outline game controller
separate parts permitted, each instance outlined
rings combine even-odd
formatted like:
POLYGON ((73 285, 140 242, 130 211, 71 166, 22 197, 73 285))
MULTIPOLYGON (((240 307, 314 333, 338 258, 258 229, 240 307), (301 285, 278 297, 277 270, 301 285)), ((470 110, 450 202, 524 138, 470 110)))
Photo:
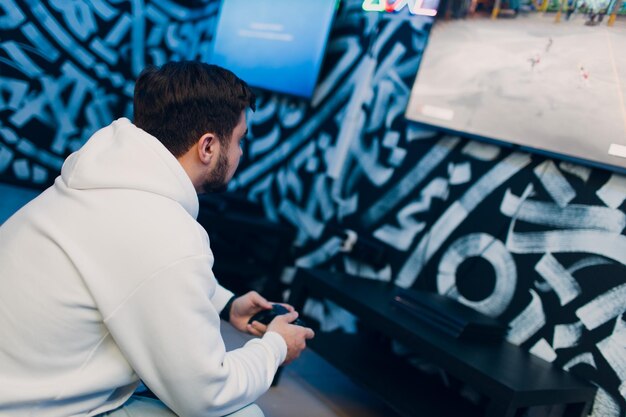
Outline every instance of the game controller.
MULTIPOLYGON (((279 304, 273 304, 271 309, 266 309, 259 312, 252 316, 249 322, 257 321, 266 325, 268 325, 276 316, 283 315, 289 313, 289 310, 283 306, 279 304)), ((290 323, 296 325, 305 326, 305 323, 301 320, 297 318, 296 320, 290 323)))

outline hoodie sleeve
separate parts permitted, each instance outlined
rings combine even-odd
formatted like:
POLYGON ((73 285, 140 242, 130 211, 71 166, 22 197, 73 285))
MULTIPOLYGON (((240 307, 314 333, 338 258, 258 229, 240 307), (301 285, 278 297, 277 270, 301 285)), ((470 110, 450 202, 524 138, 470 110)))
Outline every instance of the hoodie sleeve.
POLYGON ((227 303, 234 294, 234 293, 221 286, 220 284, 216 282, 216 286, 215 291, 213 297, 211 297, 211 301, 217 312, 220 313, 224 308, 227 303))
POLYGON ((239 349, 227 352, 220 331, 219 306, 228 300, 228 291, 219 286, 213 276, 206 256, 198 256, 180 261, 161 270, 144 282, 117 308, 104 320, 109 331, 127 360, 146 385, 170 408, 181 417, 224 416, 254 401, 268 389, 279 365, 284 361, 286 354, 285 340, 276 332, 267 332, 262 338, 252 339, 239 349))

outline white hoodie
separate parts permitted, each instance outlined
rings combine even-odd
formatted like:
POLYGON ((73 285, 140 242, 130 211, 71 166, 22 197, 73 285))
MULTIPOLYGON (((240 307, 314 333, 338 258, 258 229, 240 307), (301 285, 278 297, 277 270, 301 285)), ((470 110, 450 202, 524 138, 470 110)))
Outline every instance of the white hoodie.
POLYGON ((269 388, 276 370, 286 356, 286 344, 280 335, 271 331, 236 350, 226 352, 220 329, 219 313, 232 294, 218 284, 212 272, 213 257, 205 230, 196 222, 199 202, 192 183, 177 160, 157 139, 136 127, 128 119, 120 119, 97 132, 79 151, 69 156, 54 184, 0 226, 0 417, 92 416, 118 407, 131 396, 140 379, 180 417, 223 416, 254 401, 269 388))

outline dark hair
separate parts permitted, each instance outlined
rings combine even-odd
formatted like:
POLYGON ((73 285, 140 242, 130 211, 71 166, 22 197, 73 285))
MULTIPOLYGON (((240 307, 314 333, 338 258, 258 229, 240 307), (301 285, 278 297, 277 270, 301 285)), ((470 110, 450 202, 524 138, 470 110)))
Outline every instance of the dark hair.
POLYGON ((218 66, 195 61, 168 62, 160 67, 149 66, 142 71, 135 84, 134 95, 134 124, 159 139, 174 156, 178 157, 186 153, 203 134, 211 132, 216 134, 221 144, 225 144, 238 122, 242 112, 248 107, 255 111, 255 96, 247 84, 230 71, 218 66))

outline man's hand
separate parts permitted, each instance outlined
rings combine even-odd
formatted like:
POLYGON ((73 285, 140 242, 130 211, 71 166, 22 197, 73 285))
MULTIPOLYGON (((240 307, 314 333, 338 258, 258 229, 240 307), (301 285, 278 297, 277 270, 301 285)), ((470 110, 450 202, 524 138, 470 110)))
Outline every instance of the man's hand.
MULTIPOLYGON (((262 310, 272 308, 272 304, 255 291, 251 291, 233 300, 231 308, 230 315, 230 322, 234 327, 243 332, 247 332, 255 336, 262 336, 267 330, 267 326, 256 321, 251 324, 248 324, 249 319, 255 314, 262 310)), ((293 307, 287 304, 282 304, 290 311, 294 311, 293 307)))
POLYGON ((239 330, 260 337, 267 331, 273 331, 281 335, 285 341, 287 346, 287 353, 284 364, 287 364, 297 358, 306 347, 306 340, 314 337, 314 333, 312 329, 290 323, 297 319, 298 314, 291 305, 283 303, 279 303, 290 311, 289 313, 275 317, 269 325, 265 325, 257 321, 248 324, 248 322, 253 315, 264 309, 272 309, 272 304, 255 291, 251 291, 235 299, 232 304, 230 314, 230 323, 239 330))
POLYGON ((275 317, 267 327, 267 331, 273 331, 280 334, 287 344, 287 353, 286 358, 283 364, 287 364, 299 357, 301 353, 306 347, 306 340, 314 338, 314 332, 311 328, 290 324, 290 323, 297 319, 298 315, 297 311, 290 311, 289 313, 275 317))

